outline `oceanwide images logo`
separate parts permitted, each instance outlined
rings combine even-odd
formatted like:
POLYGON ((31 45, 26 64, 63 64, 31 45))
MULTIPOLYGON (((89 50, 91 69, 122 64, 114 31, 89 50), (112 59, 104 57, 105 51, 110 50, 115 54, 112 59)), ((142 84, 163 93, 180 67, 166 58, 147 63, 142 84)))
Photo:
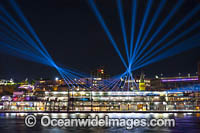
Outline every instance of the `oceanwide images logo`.
MULTIPOLYGON (((46 115, 41 117, 40 122, 41 126, 46 127, 120 127, 128 129, 131 129, 139 127, 175 127, 175 119, 136 119, 132 118, 128 119, 120 118, 110 118, 107 115, 102 118, 100 118, 97 116, 93 117, 89 116, 86 118, 52 118, 46 115)), ((28 127, 32 127, 36 126, 37 120, 35 115, 27 115, 25 118, 25 125, 28 127)))

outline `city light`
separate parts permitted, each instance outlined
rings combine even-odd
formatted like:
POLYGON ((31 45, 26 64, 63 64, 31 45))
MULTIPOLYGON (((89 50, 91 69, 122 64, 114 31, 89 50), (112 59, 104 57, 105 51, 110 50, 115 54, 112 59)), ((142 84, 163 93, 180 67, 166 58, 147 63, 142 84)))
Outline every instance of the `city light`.
MULTIPOLYGON (((3 58, 1 65, 2 73, 0 81, 0 120, 3 120, 1 128, 8 132, 12 129, 7 126, 20 127, 19 132, 27 132, 29 129, 19 124, 26 123, 27 115, 32 116, 29 122, 39 120, 43 115, 52 117, 52 122, 58 118, 74 120, 77 118, 81 121, 98 116, 103 119, 106 116, 112 117, 116 120, 122 118, 130 119, 131 118, 145 118, 148 122, 153 119, 164 120, 171 117, 177 124, 178 129, 185 124, 179 123, 185 118, 194 123, 194 117, 200 117, 200 61, 198 64, 198 69, 190 71, 185 68, 188 65, 194 65, 186 62, 187 56, 183 60, 185 67, 180 63, 181 68, 173 64, 180 62, 171 63, 165 62, 163 67, 155 64, 156 68, 152 67, 154 63, 179 54, 200 46, 200 22, 198 16, 200 13, 200 3, 195 1, 186 1, 182 0, 172 1, 162 0, 158 1, 150 0, 134 0, 130 1, 118 0, 114 1, 88 0, 87 3, 70 1, 65 4, 61 1, 52 4, 51 2, 41 1, 37 3, 37 10, 28 7, 36 7, 32 3, 37 1, 21 2, 19 7, 15 0, 7 0, 4 2, 0 2, 0 52, 12 56, 13 62, 9 60, 9 57, 3 58), (94 55, 96 50, 99 50, 98 57, 94 55), (119 59, 118 61, 112 51, 113 49, 119 59), (171 72, 175 72, 175 76, 170 76, 171 72), (16 60, 17 57, 27 61, 16 60), (47 23, 42 20, 52 20, 47 23), (111 43, 111 47, 104 44, 111 43), (75 66, 78 70, 68 66, 75 66), (88 73, 80 71, 86 69, 88 73), (46 33, 51 31, 51 36, 46 33), (41 6, 46 10, 40 10, 41 6), (53 28, 48 24, 53 24, 53 28), (90 43, 93 47, 88 47, 90 43), (71 50, 76 48, 76 52, 71 50), (98 58, 106 57, 102 60, 98 58), (61 62, 65 63, 65 67, 61 62), (94 64, 96 66, 93 71, 94 64), (16 122, 13 118, 17 118, 16 122)), ((139 127, 137 131, 147 132, 152 131, 178 131, 169 127, 151 129, 150 127, 139 127)), ((102 132, 109 131, 123 132, 125 126, 121 128, 98 127, 102 132)), ((66 131, 89 131, 91 127, 85 127, 89 129, 76 128, 72 129, 65 128, 66 131)), ((39 131, 44 129, 39 126, 40 122, 36 122, 37 125, 29 131, 39 131)), ((44 131, 51 130, 56 127, 46 127, 44 131)), ((55 128, 56 133, 64 129, 55 128)), ((185 132, 190 131, 183 128, 185 132)), ((191 57, 195 57, 192 52, 191 57)))
MULTIPOLYGON (((148 28, 144 34, 144 28, 147 22, 148 17, 152 7, 153 1, 151 0, 148 1, 144 14, 138 36, 134 39, 135 29, 135 24, 137 13, 137 1, 133 1, 132 10, 131 36, 130 41, 130 48, 128 45, 128 41, 125 24, 123 8, 121 0, 117 0, 117 5, 123 37, 126 55, 127 55, 128 67, 119 49, 103 19, 95 4, 93 0, 89 0, 89 4, 95 14, 108 37, 121 59, 123 63, 126 68, 125 72, 121 74, 116 76, 112 79, 103 81, 103 79, 98 77, 93 78, 94 82, 89 84, 77 79, 88 77, 88 75, 78 71, 67 68, 61 66, 56 64, 51 57, 27 20, 20 9, 18 7, 14 0, 10 0, 11 5, 20 19, 31 34, 31 36, 25 32, 25 31, 13 17, 6 10, 3 6, 0 6, 0 10, 7 18, 0 16, 0 20, 19 36, 17 36, 10 31, 4 27, 0 28, 5 32, 0 33, 2 37, 1 42, 1 47, 15 52, 15 55, 12 51, 12 54, 28 60, 47 65, 55 68, 61 76, 66 85, 71 89, 79 91, 82 88, 102 90, 108 89, 113 91, 117 88, 122 91, 127 91, 131 90, 134 91, 134 86, 137 90, 141 85, 145 87, 145 83, 139 83, 143 80, 136 80, 131 72, 147 65, 168 57, 198 46, 199 38, 198 34, 180 43, 160 54, 157 57, 156 54, 170 46, 198 27, 199 27, 200 23, 198 22, 193 25, 170 41, 163 45, 158 49, 157 49, 164 40, 168 38, 171 34, 182 26, 198 12, 200 8, 199 6, 195 7, 191 12, 163 37, 157 42, 141 57, 140 57, 143 52, 148 48, 151 42, 165 26, 179 8, 182 6, 183 2, 179 0, 177 3, 158 28, 149 41, 145 45, 144 43, 148 35, 159 16, 166 3, 164 0, 159 3, 159 7, 156 11, 148 28), (99 86, 97 85, 102 82, 105 82, 103 86, 99 86), (186 45, 190 42, 194 42, 193 45, 186 45), (9 34, 9 36, 3 33, 9 34), (134 44, 134 40, 135 40, 135 47, 134 44)), ((162 79, 161 82, 197 81, 199 78, 185 78, 183 79, 162 79)), ((99 73, 105 74, 104 69, 99 69, 99 73)), ((55 81, 59 81, 59 78, 55 76, 55 81)), ((158 75, 155 79, 159 79, 158 75)))
POLYGON ((60 79, 57 77, 56 76, 55 81, 58 81, 60 79))

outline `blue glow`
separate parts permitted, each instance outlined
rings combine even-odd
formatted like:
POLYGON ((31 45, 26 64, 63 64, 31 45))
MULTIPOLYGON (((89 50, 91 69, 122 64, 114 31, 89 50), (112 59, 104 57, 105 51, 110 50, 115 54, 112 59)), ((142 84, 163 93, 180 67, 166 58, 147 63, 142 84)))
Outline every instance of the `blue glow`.
POLYGON ((114 86, 110 89, 113 90, 113 88, 115 88, 119 83, 120 82, 122 81, 120 80, 119 80, 114 84, 116 85, 112 85, 114 86))
MULTIPOLYGON (((158 49, 153 53, 146 58, 140 63, 142 63, 146 61, 158 53, 162 50, 168 47, 174 43, 179 39, 182 38, 182 37, 190 32, 200 26, 200 22, 199 22, 195 24, 187 30, 188 31, 183 32, 177 36, 177 37, 172 40, 171 40, 166 44, 162 46, 162 47, 158 49)), ((137 65, 137 64, 141 59, 142 61, 142 59, 141 57, 138 61, 138 62, 134 63, 137 65)))
POLYGON ((50 56, 46 50, 38 37, 34 31, 32 27, 24 16, 22 12, 18 7, 14 0, 9 0, 11 4, 11 5, 16 12, 20 18, 24 23, 27 28, 28 28, 30 32, 34 37, 39 44, 40 46, 48 56, 50 59, 50 56))
MULTIPOLYGON (((155 32, 147 43, 146 43, 140 53, 139 51, 139 54, 137 55, 136 56, 134 60, 135 61, 140 57, 138 55, 139 55, 143 54, 142 53, 150 44, 158 34, 164 27, 168 22, 170 19, 181 6, 182 5, 184 1, 183 0, 179 0, 175 7, 173 9, 169 14, 164 20, 161 25, 157 28, 156 32, 155 32)), ((133 61, 132 63, 134 63, 133 61)))
MULTIPOLYGON (((130 59, 131 59, 133 52, 133 45, 134 41, 135 29, 136 16, 137 6, 137 0, 132 0, 133 4, 132 5, 132 15, 131 26, 131 30, 130 45, 130 59)), ((132 67, 130 65, 130 61, 129 63, 129 67, 132 67)))
MULTIPOLYGON (((142 58, 139 59, 136 63, 140 61, 157 47, 166 39, 180 27, 189 19, 198 11, 199 11, 200 7, 199 5, 198 7, 197 7, 190 13, 185 17, 184 18, 181 22, 176 25, 175 28, 174 28, 169 32, 158 42, 149 50, 144 54, 142 58)), ((195 24, 194 25, 184 32, 183 32, 180 34, 175 38, 166 44, 164 45, 159 49, 153 53, 144 60, 145 61, 152 57, 153 56, 157 53, 161 51, 163 49, 169 46, 177 40, 184 36, 186 34, 198 27, 200 24, 200 22, 199 22, 195 24)))
POLYGON ((144 28, 147 21, 148 16, 152 5, 152 0, 148 0, 147 7, 147 8, 144 15, 141 27, 139 33, 138 37, 137 38, 137 39, 133 53, 132 57, 131 58, 131 62, 130 62, 132 65, 132 61, 135 57, 136 52, 138 48, 139 42, 143 33, 144 28))
MULTIPOLYGON (((183 2, 182 0, 179 1, 170 13, 164 20, 164 21, 159 27, 147 43, 142 47, 152 28, 160 14, 166 2, 166 0, 161 1, 158 9, 153 17, 151 22, 143 37, 144 30, 152 4, 152 0, 149 0, 143 18, 138 37, 137 36, 136 44, 133 51, 134 38, 135 30, 136 12, 137 8, 137 0, 133 0, 132 19, 131 31, 130 46, 130 54, 129 52, 124 18, 121 0, 117 0, 117 4, 121 25, 125 48, 129 67, 128 68, 126 62, 120 52, 114 39, 104 21, 93 0, 89 0, 89 4, 107 35, 110 41, 120 58, 122 62, 126 68, 125 72, 114 77, 118 79, 111 80, 103 80, 104 84, 102 88, 95 88, 98 89, 103 89, 107 88, 112 90, 116 86, 123 86, 123 90, 126 86, 126 81, 135 80, 133 76, 131 71, 135 70, 147 65, 166 58, 180 53, 192 48, 199 47, 200 35, 196 35, 196 36, 180 43, 169 49, 168 49, 156 57, 156 53, 157 54, 171 45, 199 26, 200 22, 196 23, 187 30, 178 35, 178 36, 159 48, 160 44, 179 28, 197 12, 200 8, 199 6, 193 10, 180 22, 171 30, 146 53, 140 58, 139 58, 142 54, 150 45, 152 41, 158 34, 168 22, 170 19, 181 6, 183 2), (123 78, 123 82, 119 79, 119 78, 123 78), (158 48, 154 53, 153 51, 157 48, 158 48)), ((0 20, 6 25, 6 27, 0 26, 0 29, 3 29, 4 32, 0 32, 0 47, 8 54, 14 55, 24 59, 47 65, 55 68, 63 78, 68 86, 71 88, 78 87, 76 86, 86 87, 90 88, 92 85, 81 84, 82 82, 74 80, 74 78, 88 77, 88 75, 75 70, 57 65, 53 60, 47 51, 37 35, 25 17, 22 12, 18 7, 14 0, 9 0, 12 6, 21 20, 25 25, 31 35, 31 37, 25 31, 5 9, 0 5, 0 11, 2 11, 5 16, 0 16, 0 20), (9 30, 9 29, 13 31, 11 33, 9 30)), ((136 82, 132 83, 137 87, 138 87, 136 82)), ((129 88, 129 81, 128 83, 128 90, 129 88)), ((91 88, 94 89, 95 87, 91 88)))
POLYGON ((199 40, 200 42, 200 34, 196 35, 194 37, 190 38, 187 40, 183 42, 178 44, 164 52, 158 56, 154 58, 143 64, 140 64, 133 68, 133 71, 140 68, 152 63, 153 63, 160 60, 164 59, 168 57, 173 56, 182 52, 186 51, 195 47, 199 47, 200 45, 199 40))
POLYGON ((51 66, 51 64, 42 58, 35 55, 30 52, 29 52, 22 50, 16 48, 11 46, 6 43, 0 41, 0 45, 1 43, 0 47, 4 53, 9 54, 14 56, 18 56, 19 57, 27 60, 32 61, 46 65, 51 66))
POLYGON ((150 30, 151 32, 152 27, 155 23, 161 12, 161 11, 166 3, 166 0, 162 0, 159 5, 158 10, 156 10, 156 12, 152 19, 151 23, 148 25, 148 27, 147 31, 146 31, 144 36, 143 37, 141 42, 138 47, 138 49, 136 49, 136 56, 138 56, 139 57, 142 52, 143 54, 143 51, 147 48, 143 48, 139 54, 138 53, 141 48, 142 47, 144 42, 149 34, 150 30))
POLYGON ((89 0, 89 4, 91 7, 91 8, 95 14, 104 30, 106 33, 108 37, 111 42, 111 43, 115 49, 119 56, 125 67, 127 68, 127 65, 122 55, 121 54, 120 50, 118 49, 117 45, 112 36, 110 32, 103 19, 103 18, 97 8, 94 2, 94 0, 89 0))
POLYGON ((129 58, 128 41, 127 43, 127 39, 126 30, 124 19, 125 21, 123 13, 122 4, 121 0, 117 0, 117 6, 120 18, 122 33, 123 33, 123 37, 125 48, 128 61, 128 63, 130 59, 129 58))
POLYGON ((16 28, 8 21, 4 18, 1 16, 0 17, 1 20, 7 25, 16 33, 23 39, 32 46, 39 51, 40 51, 41 55, 42 53, 44 57, 45 55, 35 43, 31 38, 20 26, 12 17, 1 5, 0 8, 0 9, 6 16, 16 27, 16 28))
POLYGON ((109 89, 110 88, 114 86, 118 81, 119 80, 114 80, 112 81, 107 85, 101 88, 101 90, 103 90, 107 88, 109 89))

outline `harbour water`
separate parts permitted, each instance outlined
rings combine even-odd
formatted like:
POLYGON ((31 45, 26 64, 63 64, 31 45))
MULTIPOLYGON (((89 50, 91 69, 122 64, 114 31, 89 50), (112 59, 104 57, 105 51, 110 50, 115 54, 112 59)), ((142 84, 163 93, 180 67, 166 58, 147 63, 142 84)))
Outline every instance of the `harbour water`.
POLYGON ((96 132, 94 133, 115 132, 119 133, 123 132, 126 133, 133 132, 138 133, 147 132, 156 133, 160 132, 171 133, 199 133, 200 131, 200 114, 182 113, 177 114, 173 113, 174 114, 165 113, 161 114, 155 113, 144 113, 146 114, 140 113, 128 113, 124 114, 118 113, 113 113, 105 114, 101 113, 97 114, 89 113, 91 114, 82 114, 78 113, 74 114, 64 114, 60 113, 54 114, 34 114, 38 117, 42 115, 48 115, 53 118, 84 118, 88 116, 89 115, 93 117, 97 115, 97 116, 102 117, 106 115, 107 115, 111 118, 164 118, 175 118, 176 122, 176 126, 172 128, 167 127, 143 128, 145 127, 134 128, 130 130, 128 130, 125 128, 119 128, 115 127, 109 128, 94 127, 80 128, 75 127, 71 128, 61 128, 47 127, 43 127, 40 125, 35 126, 37 127, 30 128, 26 127, 25 122, 24 124, 24 119, 27 114, 21 113, 1 113, 0 116, 0 132, 3 133, 8 133, 6 132, 15 133, 37 132, 48 133, 54 132, 69 133, 73 132, 84 133, 86 132, 91 133, 96 132))

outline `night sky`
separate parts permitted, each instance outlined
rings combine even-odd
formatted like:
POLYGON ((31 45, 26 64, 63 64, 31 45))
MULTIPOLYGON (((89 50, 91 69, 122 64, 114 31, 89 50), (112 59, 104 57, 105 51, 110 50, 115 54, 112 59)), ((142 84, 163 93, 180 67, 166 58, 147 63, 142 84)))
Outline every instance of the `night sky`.
MULTIPOLYGON (((119 57, 112 46, 102 27, 101 26, 93 13, 86 0, 16 0, 19 6, 41 40, 49 53, 56 63, 88 73, 99 66, 104 66, 108 73, 112 75, 118 74, 124 72, 125 69, 119 57)), ((59 75, 54 68, 28 61, 0 53, 0 79, 5 78, 7 79, 12 78, 18 80, 29 78, 40 78, 40 77, 53 79, 54 77, 59 75)), ((184 75, 197 72, 197 62, 200 61, 200 48, 196 48, 186 52, 147 66, 135 72, 137 75, 143 70, 147 76, 151 76, 162 73, 166 76, 176 76, 180 72, 184 75)), ((125 52, 119 17, 117 9, 116 0, 97 0, 96 3, 105 21, 118 45, 125 59, 125 52)), ((182 7, 177 12, 167 25, 153 42, 154 43, 160 39, 164 35, 191 10, 200 3, 200 0, 186 0, 182 7)), ((123 3, 128 40, 130 43, 131 13, 131 0, 125 0, 123 3)), ((162 10, 161 15, 156 23, 153 27, 148 38, 153 34, 157 27, 167 15, 177 1, 175 0, 168 0, 164 9, 162 10)), ((139 0, 138 10, 136 24, 136 37, 139 30, 146 6, 147 0, 139 0)), ((191 19, 179 30, 168 39, 169 40, 173 38, 178 34, 184 31, 189 27, 198 21, 200 21, 200 12, 191 19)), ((145 29, 147 28, 150 21, 157 8, 160 1, 158 0, 154 0, 153 6, 150 13, 145 29)), ((6 0, 1 0, 1 4, 15 17, 15 14, 6 0)), ((200 28, 198 28, 183 39, 185 39, 193 35, 200 31, 200 28)))

